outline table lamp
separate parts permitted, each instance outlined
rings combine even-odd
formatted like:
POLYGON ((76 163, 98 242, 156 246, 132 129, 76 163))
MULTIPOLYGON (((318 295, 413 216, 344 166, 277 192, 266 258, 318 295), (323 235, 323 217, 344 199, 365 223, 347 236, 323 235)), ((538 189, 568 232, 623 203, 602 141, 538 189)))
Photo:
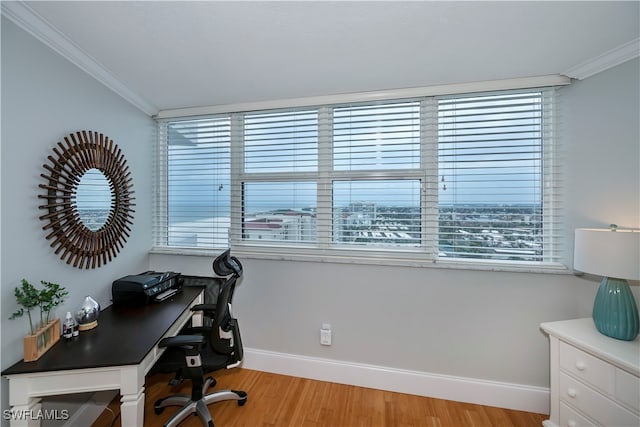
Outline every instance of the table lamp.
POLYGON ((629 341, 634 340, 639 331, 639 320, 637 306, 627 280, 640 280, 640 230, 623 230, 612 224, 609 229, 575 229, 574 269, 603 277, 596 296, 593 309, 593 318, 596 328, 603 334, 613 338, 629 341))

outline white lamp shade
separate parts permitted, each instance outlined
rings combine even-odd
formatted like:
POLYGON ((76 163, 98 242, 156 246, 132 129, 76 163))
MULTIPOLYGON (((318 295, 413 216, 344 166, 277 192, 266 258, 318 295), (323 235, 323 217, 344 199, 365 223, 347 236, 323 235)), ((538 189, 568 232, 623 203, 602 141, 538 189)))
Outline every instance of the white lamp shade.
POLYGON ((575 229, 574 269, 587 273, 607 277, 632 280, 640 280, 640 230, 622 230, 612 231, 608 229, 575 229))

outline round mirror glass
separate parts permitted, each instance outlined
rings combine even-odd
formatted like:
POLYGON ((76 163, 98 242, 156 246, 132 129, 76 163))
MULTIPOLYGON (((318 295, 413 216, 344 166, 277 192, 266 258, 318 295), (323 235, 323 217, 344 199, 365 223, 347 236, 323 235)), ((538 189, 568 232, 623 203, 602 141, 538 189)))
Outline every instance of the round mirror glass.
POLYGON ((113 196, 109 182, 103 172, 96 168, 92 168, 85 172, 80 179, 75 196, 75 206, 81 222, 91 231, 96 231, 103 227, 107 222, 113 208, 113 196))

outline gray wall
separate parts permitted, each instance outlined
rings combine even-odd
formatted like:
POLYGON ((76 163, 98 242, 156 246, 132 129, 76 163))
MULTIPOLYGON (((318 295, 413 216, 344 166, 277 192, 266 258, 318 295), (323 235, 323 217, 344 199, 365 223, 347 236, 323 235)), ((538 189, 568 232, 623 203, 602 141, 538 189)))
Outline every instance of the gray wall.
MULTIPOLYGON (((3 370, 23 357, 23 336, 29 332, 26 318, 7 320, 17 307, 13 291, 23 277, 38 286, 41 279, 63 284, 69 292, 68 301, 55 312, 63 318, 66 311, 76 311, 86 295, 92 295, 104 307, 110 303, 110 285, 113 279, 132 272, 144 271, 148 265, 148 253, 151 243, 150 208, 151 204, 151 158, 154 130, 153 120, 3 17, 2 22, 2 80, 1 179, 1 284, 0 289, 1 311, 1 363, 3 370), (39 176, 53 147, 66 135, 82 129, 100 131, 114 140, 122 150, 131 169, 137 206, 131 236, 115 260, 100 269, 81 270, 68 265, 53 253, 42 229, 44 223, 37 218, 43 213, 37 208, 43 201, 36 196, 41 191, 37 186, 44 181, 39 176)), ((2 408, 7 409, 6 382, 3 378, 2 408)))
MULTIPOLYGON (((450 375, 544 387, 549 385, 548 340, 538 327, 541 322, 590 316, 599 278, 557 274, 515 273, 263 260, 243 258, 247 273, 234 298, 235 313, 241 322, 244 346, 251 348, 450 375), (331 323, 334 337, 332 347, 319 346, 319 329, 323 322, 331 323)), ((567 263, 571 266, 574 228, 615 223, 622 227, 640 227, 639 172, 639 63, 636 59, 561 90, 562 113, 560 118, 562 150, 560 157, 565 188, 562 204, 565 209, 567 263)), ((151 268, 168 269, 196 274, 209 274, 210 258, 151 254, 151 268)), ((632 286, 637 295, 638 285, 632 286)))

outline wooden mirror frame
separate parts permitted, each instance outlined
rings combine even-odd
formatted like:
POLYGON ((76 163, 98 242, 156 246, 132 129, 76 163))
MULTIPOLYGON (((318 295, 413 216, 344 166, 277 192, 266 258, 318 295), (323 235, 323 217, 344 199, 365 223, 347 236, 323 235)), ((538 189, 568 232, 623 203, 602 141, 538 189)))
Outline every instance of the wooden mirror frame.
POLYGON ((75 267, 88 269, 99 267, 115 258, 129 236, 133 218, 132 178, 124 156, 116 144, 101 133, 83 130, 67 136, 53 148, 54 155, 47 156, 50 163, 42 165, 46 172, 39 175, 47 182, 38 186, 47 192, 37 196, 47 202, 38 208, 48 212, 38 218, 48 223, 41 228, 48 232, 46 239, 51 241, 50 245, 61 258, 75 267), (96 231, 91 231, 81 220, 76 206, 75 199, 81 178, 88 170, 94 168, 100 170, 105 176, 109 183, 111 194, 111 208, 106 223, 96 231))

